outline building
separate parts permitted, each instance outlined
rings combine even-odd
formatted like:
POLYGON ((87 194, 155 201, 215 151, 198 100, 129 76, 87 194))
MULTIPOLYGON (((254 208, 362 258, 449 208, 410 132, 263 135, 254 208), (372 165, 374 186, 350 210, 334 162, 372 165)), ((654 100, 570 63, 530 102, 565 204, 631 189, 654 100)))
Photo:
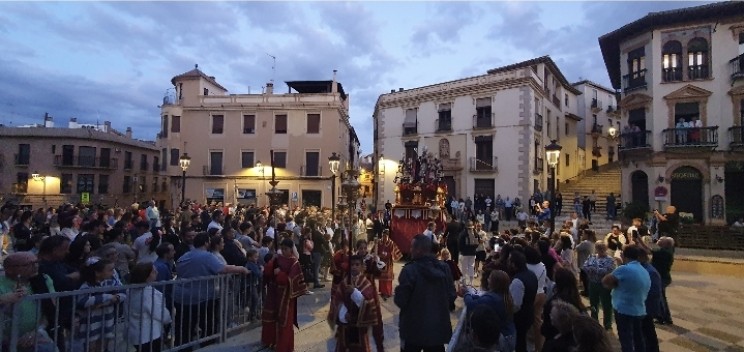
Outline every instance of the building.
POLYGON ((154 199, 163 203, 167 197, 168 179, 160 174, 159 151, 153 143, 133 139, 131 127, 123 134, 113 129, 109 121, 99 124, 79 124, 76 118, 71 118, 67 127, 54 127, 53 118, 47 114, 44 118, 44 123, 27 127, 0 127, 0 194, 5 198, 14 198, 21 204, 37 207, 42 205, 57 206, 63 202, 101 204, 109 206, 132 204, 136 200, 147 200, 154 199))
MULTIPOLYGON (((174 94, 165 98, 161 110, 161 131, 158 136, 158 144, 167 174, 172 176, 172 203, 177 204, 182 197, 199 202, 268 205, 268 198, 264 195, 271 187, 269 183, 273 173, 279 182, 277 188, 284 193, 282 203, 292 206, 305 204, 331 207, 332 198, 332 176, 327 159, 334 153, 341 157, 342 172, 345 165, 358 166, 359 140, 349 121, 349 97, 335 77, 326 81, 287 81, 288 92, 284 94, 274 92, 273 82, 267 83, 265 91, 260 94, 231 94, 212 77, 203 73, 198 67, 172 78, 174 94), (185 173, 185 195, 181 194, 183 180, 179 160, 185 152, 192 159, 185 173), (270 161, 273 150, 273 169, 270 161)), ((337 191, 341 183, 336 182, 337 191)))
POLYGON ((464 197, 478 194, 527 199, 536 191, 544 192, 548 190, 548 170, 546 166, 544 147, 555 139, 563 148, 556 172, 558 181, 576 177, 583 169, 579 157, 583 152, 578 145, 577 134, 585 120, 578 114, 582 93, 569 83, 549 56, 526 61, 490 70, 486 74, 407 90, 401 89, 379 96, 374 113, 374 152, 377 159, 377 208, 381 209, 386 201, 395 199, 394 182, 399 163, 403 160, 415 157, 424 148, 438 156, 443 166, 443 179, 448 186, 448 196, 464 197))
POLYGON ((721 2, 701 6, 651 13, 598 39, 613 88, 623 91, 619 107, 625 122, 619 140, 619 150, 622 161, 623 198, 653 208, 673 204, 686 217, 692 216, 693 223, 720 224, 742 215, 744 204, 742 164, 742 129, 744 117, 744 2, 721 2))
POLYGON ((577 128, 577 143, 579 147, 578 164, 577 166, 583 170, 597 170, 599 166, 615 162, 618 158, 616 141, 621 129, 621 116, 618 111, 615 92, 597 83, 587 80, 582 81, 571 84, 582 93, 578 98, 578 114, 582 119, 577 128))

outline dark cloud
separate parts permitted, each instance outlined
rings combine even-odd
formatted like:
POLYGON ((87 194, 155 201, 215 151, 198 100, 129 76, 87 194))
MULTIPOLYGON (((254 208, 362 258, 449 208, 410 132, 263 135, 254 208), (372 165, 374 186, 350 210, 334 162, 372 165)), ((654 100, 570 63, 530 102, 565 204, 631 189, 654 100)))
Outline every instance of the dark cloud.
POLYGON ((450 44, 455 44, 459 41, 461 32, 465 27, 478 21, 481 17, 481 13, 477 11, 473 5, 467 2, 437 2, 429 5, 428 10, 429 14, 425 16, 424 22, 417 24, 414 29, 410 39, 414 47, 420 50, 416 53, 427 57, 434 48, 441 50, 441 45, 450 44))

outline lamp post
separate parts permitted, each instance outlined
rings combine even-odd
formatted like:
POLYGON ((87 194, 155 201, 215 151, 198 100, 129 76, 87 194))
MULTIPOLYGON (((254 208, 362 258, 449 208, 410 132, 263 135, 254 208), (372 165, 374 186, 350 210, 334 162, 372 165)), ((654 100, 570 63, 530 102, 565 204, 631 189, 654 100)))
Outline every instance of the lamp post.
POLYGON ((617 128, 611 126, 608 128, 609 142, 613 145, 608 147, 609 161, 610 163, 611 161, 612 163, 615 152, 615 144, 618 137, 618 132, 617 128))
MULTIPOLYGON (((358 174, 350 165, 347 165, 344 180, 341 185, 344 196, 347 202, 347 207, 349 211, 348 219, 349 219, 348 235, 349 247, 353 249, 352 240, 353 227, 352 216, 354 213, 359 190, 361 185, 357 180, 358 174)), ((349 279, 351 278, 351 272, 349 269, 349 279)), ((351 264, 349 261, 349 268, 351 264)))
POLYGON ((42 200, 46 208, 47 203, 46 200, 46 176, 42 176, 37 172, 39 171, 34 171, 34 173, 32 173, 32 178, 36 181, 43 181, 43 191, 42 200))
POLYGON ((186 171, 190 165, 191 159, 186 152, 184 152, 179 159, 179 165, 182 170, 181 195, 181 205, 183 205, 185 201, 185 189, 186 171))
POLYGON ((272 187, 270 190, 265 193, 269 198, 270 207, 270 211, 269 215, 271 220, 271 225, 274 230, 274 236, 275 252, 278 248, 279 237, 276 228, 276 211, 280 203, 283 193, 275 188, 279 182, 275 177, 274 153, 272 149, 270 152, 270 159, 272 171, 272 177, 269 183, 272 187))
POLYGON ((332 208, 332 218, 335 222, 335 212, 336 204, 335 206, 336 198, 336 176, 339 169, 340 158, 334 151, 331 156, 328 158, 329 162, 329 167, 332 174, 331 176, 332 190, 332 198, 331 202, 332 208))
POLYGON ((552 235, 554 231, 555 227, 555 211, 553 210, 554 206, 555 195, 556 181, 556 168, 558 164, 561 150, 562 150, 562 146, 558 145, 555 140, 552 140, 550 145, 545 147, 546 157, 549 166, 551 171, 551 180, 549 184, 550 202, 550 207, 551 211, 550 216, 550 235, 552 235))

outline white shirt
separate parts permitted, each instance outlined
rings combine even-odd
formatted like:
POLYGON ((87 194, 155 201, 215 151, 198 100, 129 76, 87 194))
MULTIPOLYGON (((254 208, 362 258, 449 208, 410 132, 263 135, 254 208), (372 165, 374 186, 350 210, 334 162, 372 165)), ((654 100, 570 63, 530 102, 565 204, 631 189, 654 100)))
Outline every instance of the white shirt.
POLYGON ((223 226, 217 222, 216 221, 212 221, 208 224, 207 231, 212 228, 217 228, 220 233, 223 229, 223 226))
POLYGON ((423 235, 427 237, 433 241, 437 240, 436 239, 434 232, 430 230, 427 228, 423 233, 423 235))
POLYGON ((534 273, 538 280, 537 293, 545 293, 545 289, 547 285, 549 280, 547 275, 547 271, 544 264, 540 262, 536 264, 527 264, 527 268, 534 273))
POLYGON ((153 262, 157 259, 157 255, 155 251, 151 252, 149 246, 150 240, 151 242, 153 235, 149 232, 147 232, 142 235, 136 238, 132 246, 137 254, 137 263, 153 262))
POLYGON ((136 289, 131 291, 126 301, 129 306, 128 327, 128 339, 130 344, 140 345, 162 337, 163 325, 171 322, 172 318, 169 309, 164 303, 163 294, 151 286, 147 286, 142 289, 136 289))
POLYGON ((60 232, 61 232, 61 234, 69 238, 71 242, 77 237, 78 233, 79 232, 72 228, 63 228, 60 232))
POLYGON ((273 239, 275 231, 273 227, 268 227, 266 231, 265 230, 265 235, 273 239))

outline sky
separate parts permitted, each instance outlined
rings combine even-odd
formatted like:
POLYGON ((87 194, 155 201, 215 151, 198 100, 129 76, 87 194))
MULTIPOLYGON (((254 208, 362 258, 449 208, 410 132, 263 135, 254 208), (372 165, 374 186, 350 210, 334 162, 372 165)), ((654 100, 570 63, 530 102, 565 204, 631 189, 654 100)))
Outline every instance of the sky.
POLYGON ((195 64, 234 94, 259 93, 268 80, 275 79, 275 92, 287 92, 286 80, 331 80, 334 68, 350 99, 350 117, 365 154, 372 152, 372 116, 377 98, 392 89, 413 88, 483 74, 490 69, 549 54, 570 82, 587 79, 610 87, 597 38, 652 12, 699 5, 703 2, 578 2, 360 2, 167 2, 2 2, 0 10, 0 124, 15 126, 42 122, 45 111, 54 117, 57 126, 65 126, 72 116, 82 123, 110 121, 119 132, 132 126, 135 138, 152 141, 159 129, 159 106, 173 76, 192 70, 195 64))

